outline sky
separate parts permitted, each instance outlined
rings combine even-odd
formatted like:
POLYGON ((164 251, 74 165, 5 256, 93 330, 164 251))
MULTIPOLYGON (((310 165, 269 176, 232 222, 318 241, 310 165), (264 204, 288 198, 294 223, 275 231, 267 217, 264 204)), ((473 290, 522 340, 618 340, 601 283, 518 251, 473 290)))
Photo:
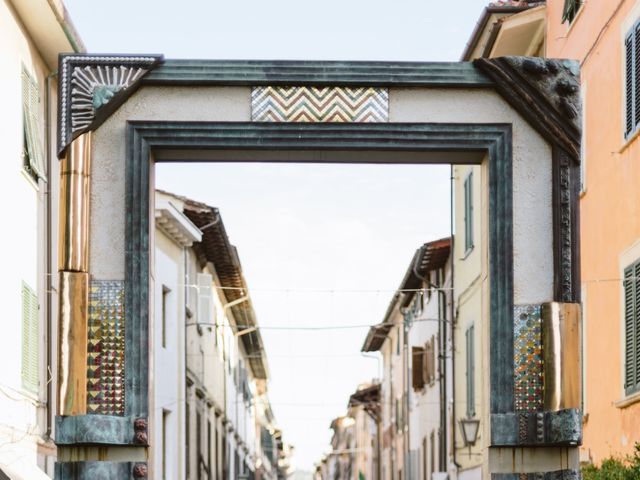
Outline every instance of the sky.
MULTIPOLYGON (((359 385, 379 376, 379 359, 361 356, 360 350, 369 326, 381 321, 393 292, 398 286, 415 251, 422 243, 449 235, 449 166, 222 164, 162 164, 157 169, 157 187, 218 207, 232 243, 237 247, 262 332, 271 373, 269 394, 277 421, 286 442, 295 445, 294 465, 309 470, 329 448, 331 419, 344 414, 349 397, 359 385), (313 327, 308 330, 288 330, 281 327, 313 327)), ((167 58, 431 61, 457 61, 487 0, 394 0, 326 0, 312 4, 291 0, 182 1, 152 0, 112 0, 105 2, 66 0, 65 6, 90 53, 162 53, 167 58)))

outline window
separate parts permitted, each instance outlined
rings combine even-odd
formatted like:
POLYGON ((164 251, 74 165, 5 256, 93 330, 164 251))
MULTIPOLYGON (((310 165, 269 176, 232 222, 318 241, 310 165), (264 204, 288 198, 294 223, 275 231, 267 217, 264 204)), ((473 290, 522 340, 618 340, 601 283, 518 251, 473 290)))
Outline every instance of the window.
POLYGON ((423 374, 424 368, 423 363, 425 351, 423 347, 412 347, 412 385, 414 390, 420 390, 424 387, 425 381, 423 374))
POLYGON ((467 416, 470 418, 475 416, 475 369, 474 326, 472 325, 466 330, 466 359, 467 407, 467 416))
POLYGON ((170 478, 168 475, 167 468, 168 447, 167 442, 167 431, 168 419, 170 412, 163 409, 162 414, 162 433, 161 431, 162 439, 162 476, 163 480, 166 480, 170 478))
POLYGON ((625 394, 631 394, 640 391, 640 283, 638 280, 640 277, 640 259, 626 268, 624 272, 624 300, 625 308, 624 312, 625 334, 625 394))
POLYGON ((469 252, 473 247, 473 176, 473 172, 470 172, 464 182, 464 228, 465 252, 469 252))
POLYGON ((432 430, 430 437, 430 478, 433 478, 433 475, 435 471, 435 432, 432 430))
POLYGON ((426 384, 431 384, 435 379, 435 337, 432 337, 425 346, 424 353, 424 380, 426 384))
POLYGON ((197 459, 196 468, 196 472, 198 472, 198 478, 200 478, 201 466, 203 462, 203 458, 202 451, 203 453, 202 436, 202 416, 199 407, 196 407, 196 461, 197 459))
POLYGON ((582 4, 582 0, 565 0, 564 6, 563 10, 562 23, 568 22, 569 23, 573 22, 582 4))
POLYGON ((38 85, 36 81, 23 66, 22 71, 22 94, 24 143, 23 148, 23 167, 36 181, 39 177, 45 179, 44 157, 42 147, 39 128, 40 122, 39 107, 40 99, 38 85))
POLYGON ((39 343, 38 339, 39 331, 39 311, 38 298, 35 292, 24 281, 22 284, 22 356, 21 373, 22 385, 25 390, 34 393, 38 393, 39 377, 38 379, 39 351, 39 343))
POLYGON ((637 131, 640 124, 640 30, 640 21, 638 21, 627 35, 625 39, 625 104, 625 138, 628 138, 637 131))
POLYGON ((423 457, 423 480, 427 480, 428 472, 428 468, 427 447, 427 439, 426 435, 423 439, 422 445, 423 457))
POLYGON ((186 470, 186 476, 188 480, 190 478, 191 464, 191 450, 190 446, 191 442, 190 434, 191 430, 190 425, 190 403, 188 398, 185 407, 185 435, 186 443, 185 448, 186 470))
POLYGON ((162 304, 161 308, 162 320, 161 318, 162 323, 161 327, 162 331, 162 347, 166 349, 166 344, 167 334, 166 336, 167 328, 167 323, 168 297, 171 290, 167 287, 163 285, 162 288, 162 304))

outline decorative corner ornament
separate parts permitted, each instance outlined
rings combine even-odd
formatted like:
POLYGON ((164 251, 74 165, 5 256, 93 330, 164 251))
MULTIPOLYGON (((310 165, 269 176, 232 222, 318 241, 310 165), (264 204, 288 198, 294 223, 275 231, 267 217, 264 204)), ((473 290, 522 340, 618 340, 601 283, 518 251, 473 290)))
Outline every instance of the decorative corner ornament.
POLYGON ((563 148, 577 164, 580 160, 581 110, 579 65, 577 61, 522 57, 501 57, 497 58, 481 58, 474 60, 473 64, 493 80, 499 93, 550 142, 563 148))
POLYGON ((94 130, 136 90, 142 77, 163 61, 162 55, 135 56, 122 55, 114 56, 102 56, 74 54, 72 55, 60 55, 59 62, 58 154, 60 158, 68 145, 78 136, 87 131, 94 130))
POLYGON ((140 445, 148 445, 148 420, 145 418, 138 418, 134 420, 134 443, 140 445))
POLYGON ((134 479, 147 479, 148 471, 147 464, 144 462, 139 462, 134 465, 132 474, 134 479))

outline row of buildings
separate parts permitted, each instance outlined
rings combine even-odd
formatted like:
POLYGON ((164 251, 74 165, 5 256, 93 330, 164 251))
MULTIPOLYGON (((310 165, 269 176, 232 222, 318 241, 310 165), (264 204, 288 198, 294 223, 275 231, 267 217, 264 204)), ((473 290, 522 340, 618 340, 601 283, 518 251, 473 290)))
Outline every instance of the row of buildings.
POLYGON ((331 427, 333 433, 330 451, 317 465, 315 475, 318 480, 367 479, 411 479, 482 478, 482 438, 479 427, 483 410, 482 373, 483 351, 475 346, 483 342, 483 327, 488 325, 482 314, 482 263, 483 253, 481 208, 475 208, 481 200, 481 166, 453 167, 455 230, 464 234, 431 241, 419 247, 411 258, 399 286, 379 324, 370 328, 361 348, 362 352, 377 352, 382 358, 382 378, 360 385, 350 397, 346 414, 333 420, 331 427), (468 476, 454 474, 465 469, 468 476))
POLYGON ((214 207, 163 191, 157 191, 155 201, 155 285, 155 317, 153 338, 153 374, 152 420, 155 424, 153 470, 157 478, 278 480, 288 477, 292 447, 283 442, 282 431, 278 429, 268 396, 269 370, 264 346, 249 292, 236 248, 230 243, 219 211, 214 207))
MULTIPOLYGON (((156 291, 150 332, 152 391, 149 402, 151 417, 149 476, 158 479, 287 479, 292 447, 286 444, 278 428, 268 396, 269 369, 264 347, 237 251, 229 241, 220 213, 213 207, 159 190, 155 200, 155 228, 150 233, 156 291)), ((0 184, 7 207, 6 220, 12 227, 0 240, 0 260, 10 275, 1 276, 5 317, 0 338, 0 357, 4 366, 0 371, 0 478, 39 480, 53 477, 58 454, 55 443, 57 346, 58 278, 58 210, 60 186, 60 169, 56 154, 58 54, 85 51, 61 1, 55 0, 11 0, 0 3, 0 33, 3 45, 0 54, 1 137, 5 150, 0 184)), ((125 339, 116 320, 124 300, 117 296, 108 311, 101 312, 101 321, 89 324, 89 358, 107 343, 125 339)), ((88 386, 88 413, 100 402, 101 412, 118 416, 116 392, 104 392, 92 388, 92 376, 88 386)), ((122 376, 117 359, 106 358, 91 367, 103 375, 122 376)), ((99 287, 109 290, 109 281, 99 287)))
MULTIPOLYGON (((580 63, 583 130, 580 179, 581 299, 581 358, 583 444, 580 449, 580 463, 599 465, 607 458, 632 454, 640 439, 640 322, 638 278, 640 271, 640 162, 640 76, 640 1, 538 0, 503 0, 490 3, 481 14, 461 57, 463 61, 504 56, 524 56, 577 59, 580 63)), ((371 329, 361 350, 381 352, 385 370, 380 380, 362 386, 349 398, 346 415, 333 421, 332 449, 317 466, 316 477, 323 479, 487 479, 489 417, 487 383, 488 357, 483 345, 488 345, 488 305, 482 300, 487 271, 487 251, 482 245, 487 225, 476 207, 485 201, 486 174, 479 167, 453 168, 452 202, 455 221, 451 238, 425 244, 412 259, 403 280, 379 326, 371 329), (443 256, 434 256, 439 244, 443 256)))

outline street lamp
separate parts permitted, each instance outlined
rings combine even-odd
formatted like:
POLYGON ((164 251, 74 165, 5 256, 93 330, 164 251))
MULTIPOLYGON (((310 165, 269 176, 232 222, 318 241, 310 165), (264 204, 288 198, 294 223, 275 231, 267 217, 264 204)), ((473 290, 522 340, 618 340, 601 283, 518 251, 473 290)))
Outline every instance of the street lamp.
POLYGON ((458 420, 460 424, 465 447, 466 446, 472 447, 471 446, 475 445, 477 438, 479 429, 479 425, 480 421, 478 419, 468 418, 458 420))

